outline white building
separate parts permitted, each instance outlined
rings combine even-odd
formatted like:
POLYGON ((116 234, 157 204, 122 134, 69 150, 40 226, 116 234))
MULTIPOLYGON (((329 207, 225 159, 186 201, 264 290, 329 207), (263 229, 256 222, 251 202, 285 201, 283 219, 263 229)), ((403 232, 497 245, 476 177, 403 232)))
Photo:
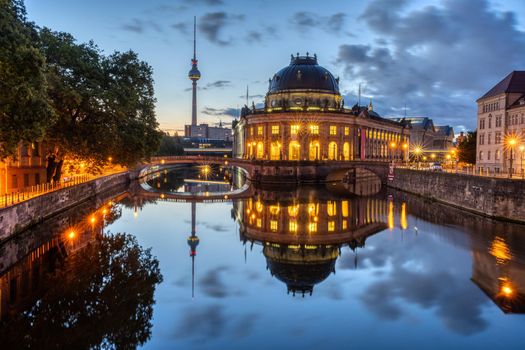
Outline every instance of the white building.
POLYGON ((513 174, 521 174, 525 145, 525 71, 513 71, 484 95, 477 100, 478 106, 477 159, 476 164, 478 171, 494 173, 509 173, 511 154, 512 154, 513 174))

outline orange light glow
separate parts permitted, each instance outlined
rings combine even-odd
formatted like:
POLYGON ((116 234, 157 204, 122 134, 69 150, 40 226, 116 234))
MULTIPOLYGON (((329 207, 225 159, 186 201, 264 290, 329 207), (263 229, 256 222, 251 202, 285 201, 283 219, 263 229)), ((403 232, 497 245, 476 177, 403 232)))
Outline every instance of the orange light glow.
POLYGON ((93 214, 90 218, 91 225, 92 223, 93 225, 96 221, 96 219, 94 215, 93 214))
POLYGON ((512 288, 510 286, 506 285, 503 285, 501 289, 501 293, 507 297, 508 297, 512 296, 514 292, 512 288))
POLYGON ((76 235, 75 231, 71 230, 67 235, 68 239, 72 240, 73 239, 77 236, 76 235))

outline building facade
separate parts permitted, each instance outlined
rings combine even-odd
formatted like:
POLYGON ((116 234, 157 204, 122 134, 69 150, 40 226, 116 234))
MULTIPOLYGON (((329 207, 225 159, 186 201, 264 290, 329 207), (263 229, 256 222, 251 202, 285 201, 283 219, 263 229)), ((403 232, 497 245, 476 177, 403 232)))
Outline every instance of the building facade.
POLYGON ((8 194, 46 182, 46 154, 48 150, 46 143, 35 143, 29 144, 21 143, 18 148, 16 157, 8 158, 0 162, 0 195, 8 194))
POLYGON ((484 95, 477 100, 478 107, 477 118, 478 131, 477 136, 477 157, 476 166, 478 171, 486 173, 508 173, 510 168, 512 155, 512 173, 521 175, 523 159, 523 145, 525 141, 525 71, 513 71, 484 95))
POLYGON ((264 102, 264 107, 260 109, 244 107, 241 112, 241 117, 234 130, 234 156, 240 158, 275 160, 313 161, 318 160, 370 160, 387 161, 395 158, 401 159, 405 156, 401 146, 409 142, 409 132, 404 123, 383 118, 374 111, 371 104, 367 107, 355 105, 351 108, 345 108, 339 89, 339 81, 326 69, 318 65, 316 56, 292 56, 290 65, 277 72, 269 82, 269 89, 264 102))

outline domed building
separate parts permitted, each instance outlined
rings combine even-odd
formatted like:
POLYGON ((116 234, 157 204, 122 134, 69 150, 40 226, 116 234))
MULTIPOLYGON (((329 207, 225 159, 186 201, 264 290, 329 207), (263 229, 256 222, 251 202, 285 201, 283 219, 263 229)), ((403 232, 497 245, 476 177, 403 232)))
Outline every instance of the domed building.
POLYGON ((288 66, 278 71, 269 81, 269 87, 265 99, 263 108, 258 108, 245 106, 241 112, 241 117, 234 130, 234 157, 250 159, 305 161, 330 160, 370 160, 387 161, 396 158, 401 159, 406 156, 409 131, 404 123, 383 118, 373 111, 372 103, 368 106, 355 105, 350 108, 346 108, 339 89, 339 79, 334 77, 329 71, 318 64, 316 55, 292 56, 288 66))

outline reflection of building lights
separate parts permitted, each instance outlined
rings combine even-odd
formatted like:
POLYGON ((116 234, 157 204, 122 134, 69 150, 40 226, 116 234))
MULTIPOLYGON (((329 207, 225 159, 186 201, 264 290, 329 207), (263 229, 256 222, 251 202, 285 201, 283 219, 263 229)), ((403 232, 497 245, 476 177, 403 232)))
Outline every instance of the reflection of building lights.
POLYGON ((394 218, 394 205, 392 200, 389 201, 388 218, 388 225, 389 229, 393 229, 395 225, 394 218))
POLYGON ((95 216, 93 214, 90 219, 91 224, 94 224, 96 220, 95 216))
POLYGON ((160 196, 161 199, 164 199, 165 197, 164 193, 163 195, 162 193, 160 196))
POLYGON ((102 212, 104 215, 107 214, 107 210, 105 207, 102 211, 102 212))
POLYGON ((489 251, 491 255, 492 255, 496 258, 496 262, 499 264, 503 264, 512 259, 512 254, 511 256, 510 250, 505 241, 502 237, 496 236, 493 241, 492 243, 489 251))
POLYGON ((67 235, 68 239, 73 240, 76 236, 76 232, 72 230, 70 231, 69 231, 67 235))
POLYGON ((136 210, 134 210, 133 214, 134 218, 138 218, 138 211, 136 210))
POLYGON ((504 296, 508 297, 512 296, 514 291, 513 290, 509 285, 505 285, 501 287, 501 292, 504 296))
POLYGON ((406 203, 402 203, 401 206, 401 212, 400 221, 401 227, 404 231, 405 230, 409 227, 408 226, 406 214, 406 203))

